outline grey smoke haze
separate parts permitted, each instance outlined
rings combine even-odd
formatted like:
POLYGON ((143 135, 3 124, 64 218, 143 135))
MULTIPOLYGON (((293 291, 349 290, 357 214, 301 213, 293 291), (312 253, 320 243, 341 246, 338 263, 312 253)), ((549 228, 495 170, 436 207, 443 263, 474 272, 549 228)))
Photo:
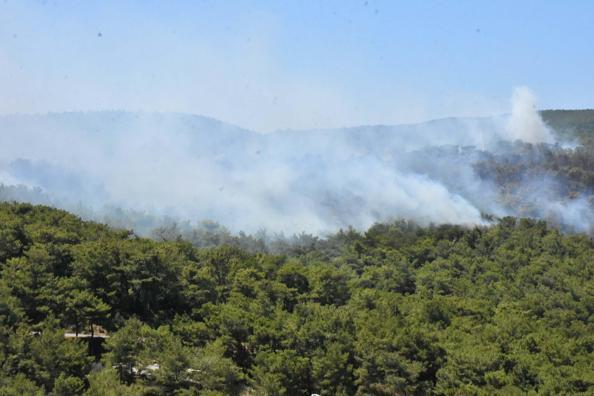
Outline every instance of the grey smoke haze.
MULTIPOLYGON (((500 203, 500 192, 488 181, 478 177, 472 165, 487 152, 501 150, 501 141, 521 140, 530 143, 555 143, 553 135, 536 111, 535 98, 527 88, 519 88, 513 93, 510 115, 472 119, 444 119, 421 124, 393 126, 370 126, 325 130, 288 130, 262 134, 200 116, 170 113, 95 112, 0 116, 0 184, 38 188, 36 196, 26 189, 13 188, 13 194, 4 198, 42 201, 100 219, 114 207, 185 220, 215 220, 235 231, 254 232, 262 228, 277 232, 300 232, 325 233, 349 226, 364 228, 378 222, 401 218, 413 219, 420 223, 483 224, 482 212, 500 216, 517 213, 500 203)), ((555 216, 584 230, 591 215, 589 208, 576 201, 568 204, 544 193, 543 181, 529 180, 526 184, 534 193, 535 213, 542 217, 555 216)))

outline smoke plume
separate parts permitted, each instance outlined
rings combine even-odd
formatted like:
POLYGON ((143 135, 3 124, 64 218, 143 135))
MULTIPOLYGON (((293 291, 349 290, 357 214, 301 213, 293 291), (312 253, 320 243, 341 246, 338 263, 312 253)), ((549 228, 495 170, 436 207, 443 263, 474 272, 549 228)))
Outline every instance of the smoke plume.
MULTIPOLYGON (((519 208, 505 203, 506 193, 494 180, 477 172, 477 163, 514 152, 512 142, 518 140, 533 144, 554 144, 555 139, 536 111, 534 96, 524 87, 513 92, 511 115, 487 118, 438 120, 422 124, 391 126, 370 126, 325 130, 291 130, 262 134, 203 117, 183 114, 109 112, 0 116, 0 198, 33 201, 63 207, 85 216, 147 231, 163 218, 199 221, 207 219, 219 222, 234 231, 254 232, 263 228, 276 232, 294 233, 299 232, 324 233, 350 226, 361 228, 398 218, 407 218, 422 223, 484 224, 484 213, 500 216, 519 213, 519 208)), ((541 190, 540 180, 530 180, 525 184, 532 189, 521 196, 522 201, 539 206, 529 214, 539 217, 555 216, 583 230, 584 208, 576 203, 568 205, 560 198, 541 190)))
POLYGON ((512 107, 512 112, 507 127, 510 140, 520 140, 525 142, 534 144, 539 143, 546 143, 551 144, 555 142, 553 134, 543 121, 537 111, 536 96, 526 87, 519 87, 514 90, 511 101, 512 107))

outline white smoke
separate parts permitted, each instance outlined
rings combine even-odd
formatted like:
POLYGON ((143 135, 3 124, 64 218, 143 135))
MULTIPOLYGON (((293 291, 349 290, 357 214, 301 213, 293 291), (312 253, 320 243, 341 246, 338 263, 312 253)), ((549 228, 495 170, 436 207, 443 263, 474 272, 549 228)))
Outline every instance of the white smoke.
POLYGON ((528 87, 518 87, 514 89, 511 101, 512 109, 512 113, 507 125, 507 131, 509 140, 520 140, 531 144, 544 143, 552 144, 555 143, 555 138, 550 130, 543 121, 537 110, 537 102, 536 97, 528 87))
MULTIPOLYGON (((524 87, 514 92, 510 119, 440 120, 419 125, 374 126, 318 131, 281 131, 270 134, 259 134, 202 117, 179 114, 104 112, 0 117, 0 182, 40 187, 55 202, 68 209, 87 208, 100 217, 106 207, 117 207, 186 220, 215 220, 236 231, 254 232, 262 228, 277 232, 331 232, 347 225, 365 229, 374 223, 407 217, 422 223, 483 224, 482 212, 499 215, 514 214, 499 203, 496 187, 476 175, 473 166, 484 148, 494 149, 501 140, 521 140, 531 143, 553 143, 553 136, 536 112, 534 96, 524 87)), ((561 212, 565 206, 547 203, 547 207, 561 212)))

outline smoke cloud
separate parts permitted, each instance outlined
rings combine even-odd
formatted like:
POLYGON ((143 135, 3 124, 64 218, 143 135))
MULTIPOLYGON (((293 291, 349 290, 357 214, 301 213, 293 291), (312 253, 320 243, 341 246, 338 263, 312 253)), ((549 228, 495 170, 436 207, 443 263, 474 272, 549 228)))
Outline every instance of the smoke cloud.
POLYGON ((511 101, 512 107, 512 112, 507 126, 510 140, 520 140, 531 144, 542 143, 554 144, 555 140, 553 134, 543 121, 537 111, 537 104, 535 95, 526 87, 519 87, 514 90, 511 101))
MULTIPOLYGON (((420 223, 485 224, 483 213, 499 216, 519 213, 518 208, 501 201, 505 195, 493 180, 478 174, 476 164, 495 155, 505 155, 513 150, 508 142, 519 140, 533 144, 554 144, 555 139, 536 111, 535 98, 525 87, 514 91, 510 115, 487 118, 438 120, 426 123, 394 126, 369 126, 323 130, 288 130, 262 134, 200 116, 170 113, 98 112, 0 116, 0 167, 1 199, 17 199, 46 203, 72 210, 84 216, 132 227, 146 232, 164 218, 198 221, 206 219, 216 221, 235 231, 255 232, 263 228, 275 232, 296 233, 301 232, 324 233, 350 226, 361 228, 398 218, 412 219, 420 223)), ((537 206, 530 214, 540 218, 554 216, 584 231, 584 210, 591 214, 587 206, 574 202, 569 205, 556 196, 547 195, 536 180, 530 180, 531 192, 522 195, 523 200, 537 206)))

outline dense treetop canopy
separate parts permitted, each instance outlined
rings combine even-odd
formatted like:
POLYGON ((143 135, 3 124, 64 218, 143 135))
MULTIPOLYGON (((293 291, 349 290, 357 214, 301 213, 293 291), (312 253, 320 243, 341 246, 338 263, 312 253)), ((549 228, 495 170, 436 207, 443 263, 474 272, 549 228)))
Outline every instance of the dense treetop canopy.
POLYGON ((594 387, 594 245, 586 235, 565 235, 541 221, 505 217, 490 227, 432 226, 423 228, 406 221, 375 225, 364 233, 349 229, 323 239, 301 236, 300 243, 275 250, 283 254, 266 253, 264 247, 246 250, 226 244, 202 249, 178 237, 162 237, 161 241, 139 238, 133 233, 82 220, 66 212, 30 204, 2 203, 0 207, 0 394, 109 395, 173 394, 188 395, 259 394, 277 395, 520 394, 592 394, 594 387))

